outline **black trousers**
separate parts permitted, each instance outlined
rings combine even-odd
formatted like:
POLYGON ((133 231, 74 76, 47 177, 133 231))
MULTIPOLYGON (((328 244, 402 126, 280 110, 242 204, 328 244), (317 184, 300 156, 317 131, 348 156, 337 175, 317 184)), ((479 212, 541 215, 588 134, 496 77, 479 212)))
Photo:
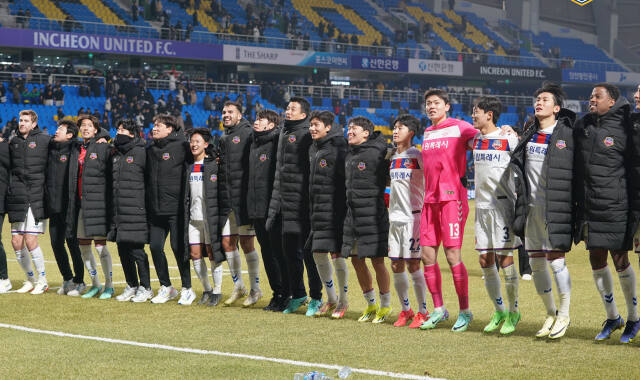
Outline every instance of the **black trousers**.
POLYGON ((282 240, 283 252, 286 258, 292 297, 295 298, 300 298, 307 295, 304 283, 303 275, 305 266, 307 270, 307 275, 309 286, 309 294, 311 298, 321 300, 322 298, 322 283, 318 274, 314 259, 310 250, 305 250, 304 245, 308 236, 308 233, 282 233, 282 240))
POLYGON ((0 280, 8 279, 8 274, 6 254, 4 247, 2 243, 1 234, 2 236, 2 228, 5 217, 5 213, 1 213, 3 214, 0 214, 0 280))
POLYGON ((265 227, 266 219, 255 219, 254 225, 256 236, 260 246, 262 259, 270 286, 273 292, 273 296, 279 295, 286 297, 291 296, 287 266, 287 263, 282 251, 282 237, 281 222, 278 218, 268 232, 265 227))
POLYGON ((127 284, 132 288, 136 288, 141 285, 147 289, 151 288, 150 283, 149 262, 148 257, 144 249, 144 244, 138 243, 117 243, 118 253, 121 261, 127 284))
POLYGON ((149 216, 149 226, 150 248, 153 261, 160 284, 164 286, 171 286, 167 260, 164 250, 165 241, 168 233, 170 234, 170 244, 175 257, 180 275, 183 288, 191 288, 191 279, 189 263, 185 255, 184 232, 184 220, 179 212, 180 216, 175 215, 149 216))
POLYGON ((66 219, 66 212, 52 214, 49 219, 49 231, 50 241, 55 258, 57 264, 64 281, 68 281, 72 279, 74 283, 78 284, 83 283, 84 271, 84 265, 78 245, 78 240, 75 238, 65 238, 67 226, 66 219), (73 272, 71 271, 67 251, 65 247, 65 240, 70 253, 73 265, 73 272))
POLYGON ((524 241, 523 239, 522 244, 522 245, 518 250, 519 271, 521 276, 525 274, 531 274, 532 272, 529 262, 529 256, 525 249, 524 241))

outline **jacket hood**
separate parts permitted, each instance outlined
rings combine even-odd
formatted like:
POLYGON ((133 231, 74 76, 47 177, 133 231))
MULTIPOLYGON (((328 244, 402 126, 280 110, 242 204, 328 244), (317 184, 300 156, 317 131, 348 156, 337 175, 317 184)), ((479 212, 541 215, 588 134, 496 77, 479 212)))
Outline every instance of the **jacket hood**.
POLYGON ((373 135, 369 139, 363 143, 359 145, 351 145, 350 148, 351 151, 356 151, 366 149, 375 149, 381 151, 387 150, 388 145, 384 136, 380 131, 374 131, 373 135))
POLYGON ((59 142, 55 141, 52 139, 50 143, 50 146, 54 149, 58 150, 69 149, 72 145, 74 141, 74 139, 68 140, 69 141, 59 142))
POLYGON ((108 142, 111 139, 110 132, 103 128, 98 128, 95 138, 97 140, 101 138, 105 138, 108 142))
POLYGON ((225 132, 224 130, 225 135, 230 134, 237 130, 241 129, 245 127, 251 127, 251 125, 247 119, 243 118, 235 125, 236 126, 226 128, 225 126, 225 132))
MULTIPOLYGON (((37 135, 43 133, 41 129, 37 125, 31 130, 30 130, 27 136, 28 137, 37 135)), ((25 138, 19 132, 17 128, 16 129, 16 136, 18 136, 22 138, 25 138)))
POLYGON ((277 135, 279 135, 281 128, 277 126, 270 130, 264 131, 253 131, 252 134, 254 143, 255 142, 259 145, 261 145, 272 139, 277 135))
POLYGON ((338 138, 339 139, 345 140, 344 135, 344 128, 338 125, 334 125, 331 129, 326 136, 318 140, 313 140, 313 144, 317 146, 322 146, 327 143, 333 141, 335 142, 338 138))
MULTIPOLYGON (((561 108, 561 109, 557 116, 557 122, 565 124, 572 129, 577 117, 576 113, 570 110, 565 108, 561 108)), ((534 117, 534 123, 535 129, 533 130, 537 131, 540 127, 538 119, 534 117)), ((524 133, 532 127, 528 127, 524 133)))
POLYGON ((134 137, 132 140, 124 144, 120 144, 114 143, 115 148, 121 153, 124 154, 132 149, 137 146, 145 147, 145 142, 142 138, 138 137, 134 137))
POLYGON ((631 106, 628 101, 625 97, 621 95, 614 104, 608 112, 603 115, 597 116, 603 121, 610 121, 619 123, 625 120, 628 120, 631 110, 631 106))
POLYGON ((157 145, 159 147, 164 147, 171 142, 178 141, 185 141, 185 138, 181 131, 174 131, 167 136, 167 137, 160 139, 153 139, 153 144, 157 145))
POLYGON ((308 130, 309 125, 309 121, 308 116, 307 118, 299 120, 287 120, 285 119, 283 123, 285 132, 289 132, 303 128, 307 128, 308 130))

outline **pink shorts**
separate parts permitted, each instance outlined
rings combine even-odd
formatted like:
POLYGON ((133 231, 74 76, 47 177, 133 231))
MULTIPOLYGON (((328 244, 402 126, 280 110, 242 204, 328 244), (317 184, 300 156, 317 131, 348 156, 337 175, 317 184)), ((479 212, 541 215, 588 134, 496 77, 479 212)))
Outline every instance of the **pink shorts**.
POLYGON ((437 247, 442 243, 445 248, 455 248, 459 249, 462 247, 463 235, 466 221, 469 211, 467 199, 460 201, 447 201, 436 203, 428 203, 424 204, 421 215, 420 238, 420 246, 426 246, 437 247))

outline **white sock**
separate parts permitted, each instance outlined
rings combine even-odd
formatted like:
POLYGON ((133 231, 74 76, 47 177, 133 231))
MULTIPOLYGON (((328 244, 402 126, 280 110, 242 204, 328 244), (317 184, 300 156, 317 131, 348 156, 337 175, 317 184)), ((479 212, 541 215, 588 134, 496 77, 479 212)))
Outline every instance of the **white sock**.
POLYGON ((333 266, 328 253, 318 252, 313 252, 313 256, 319 276, 323 283, 325 289, 327 293, 327 303, 337 303, 337 296, 335 286, 333 279, 333 266))
POLYGON ((241 267, 240 256, 238 250, 236 250, 229 252, 225 252, 231 275, 235 288, 240 288, 245 286, 242 279, 241 271, 241 267))
POLYGON ((28 250, 24 247, 23 249, 15 251, 16 257, 17 260, 24 272, 28 281, 35 282, 34 274, 31 261, 28 250))
POLYGON ((113 288, 112 277, 112 259, 106 245, 96 245, 96 251, 98 252, 104 276, 105 276, 105 288, 113 288))
POLYGON ((503 299, 501 291, 501 283, 500 279, 499 274, 495 265, 492 265, 487 268, 481 268, 484 275, 484 282, 486 290, 494 305, 496 311, 504 312, 505 308, 503 299))
POLYGON ((384 294, 382 293, 380 293, 380 300, 381 298, 380 306, 381 308, 386 307, 390 307, 391 293, 392 292, 388 292, 384 294))
POLYGON ((245 254, 250 282, 250 286, 252 290, 256 291, 260 290, 259 281, 260 266, 260 262, 258 254, 256 250, 254 250, 245 254))
POLYGON ((376 305, 376 301, 375 290, 373 289, 371 290, 363 293, 363 295, 366 301, 368 306, 371 306, 376 305))
POLYGON ((393 273, 394 282, 394 286, 398 295, 398 297, 402 307, 402 311, 407 311, 411 309, 410 305, 409 296, 409 282, 407 273, 408 272, 404 271, 400 273, 393 273))
POLYGON ((637 308, 636 283, 636 276, 634 270, 630 264, 624 271, 618 273, 619 278, 622 290, 625 297, 628 313, 627 321, 637 321, 639 318, 637 308))
POLYGON ((426 302, 426 294, 427 290, 426 283, 424 277, 424 273, 422 269, 418 269, 418 270, 409 274, 411 275, 415 294, 419 309, 419 313, 425 314, 427 313, 426 302))
POLYGON ((571 288, 571 282, 569 272, 564 258, 560 258, 553 260, 550 264, 554 273, 554 277, 559 293, 559 300, 558 315, 568 317, 569 315, 571 288))
POLYGON ((31 255, 36 271, 38 274, 38 276, 46 280, 46 274, 43 253, 39 246, 34 249, 35 250, 30 251, 31 255))
POLYGON ((101 286, 98 276, 97 271, 97 266, 95 258, 91 249, 91 245, 79 245, 79 247, 83 261, 92 281, 92 286, 97 287, 101 286))
POLYGON ((607 319, 617 319, 619 315, 613 293, 613 280, 608 265, 603 268, 592 271, 596 287, 596 288, 601 296, 604 307, 607 315, 607 319))
POLYGON ((196 274, 203 286, 205 292, 211 292, 212 288, 208 278, 208 272, 206 262, 204 259, 193 259, 193 267, 196 274))
POLYGON ((339 288, 339 302, 345 304, 349 303, 348 302, 347 294, 348 290, 348 270, 347 263, 346 259, 342 257, 337 258, 333 259, 336 275, 337 280, 339 288))
POLYGON ((222 279, 223 275, 223 271, 222 264, 220 263, 215 264, 212 260, 211 265, 212 274, 213 282, 213 293, 216 294, 221 294, 222 279))
POLYGON ((514 313, 519 311, 518 304, 519 276, 515 267, 515 263, 503 268, 505 281, 505 286, 509 304, 509 311, 514 313))
POLYGON ((547 265, 547 261, 545 257, 530 257, 529 260, 530 266, 532 270, 532 277, 537 292, 542 299, 545 307, 549 316, 556 316, 557 309, 556 308, 552 290, 552 279, 547 265))

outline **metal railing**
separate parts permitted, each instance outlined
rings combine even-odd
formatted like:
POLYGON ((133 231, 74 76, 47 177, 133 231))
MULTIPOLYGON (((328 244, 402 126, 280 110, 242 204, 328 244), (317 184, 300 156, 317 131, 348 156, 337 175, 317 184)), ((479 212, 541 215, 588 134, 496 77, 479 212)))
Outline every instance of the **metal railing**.
MULTIPOLYGON (((36 72, 28 73, 30 72, 0 72, 0 82, 10 82, 12 78, 22 78, 26 79, 28 83, 41 84, 46 84, 50 82, 54 84, 58 82, 62 85, 72 85, 76 86, 89 83, 89 80, 93 77, 86 75, 64 74, 40 73, 36 72)), ((104 85, 104 76, 95 76, 95 78, 99 80, 104 85)))
MULTIPOLYGON (((190 81, 191 85, 196 91, 211 92, 217 92, 231 94, 245 94, 257 91, 259 93, 260 85, 224 83, 216 83, 200 81, 190 81)), ((146 83, 148 89, 168 90, 170 87, 170 81, 162 79, 147 79, 146 83)))
MULTIPOLYGON (((194 31, 189 34, 186 29, 177 30, 180 33, 170 33, 170 29, 128 25, 124 26, 73 20, 57 20, 32 17, 17 26, 26 27, 37 30, 48 30, 72 32, 152 39, 170 39, 209 44, 234 44, 309 51, 401 58, 430 59, 504 65, 511 65, 537 67, 572 68, 583 70, 603 70, 616 71, 620 70, 620 65, 612 62, 595 61, 561 58, 545 58, 541 60, 536 57, 525 57, 517 55, 510 55, 500 56, 493 54, 466 52, 429 50, 424 48, 411 48, 395 46, 370 46, 328 41, 307 40, 300 38, 286 38, 194 31)), ((635 71, 640 72, 640 64, 625 65, 635 71)))

